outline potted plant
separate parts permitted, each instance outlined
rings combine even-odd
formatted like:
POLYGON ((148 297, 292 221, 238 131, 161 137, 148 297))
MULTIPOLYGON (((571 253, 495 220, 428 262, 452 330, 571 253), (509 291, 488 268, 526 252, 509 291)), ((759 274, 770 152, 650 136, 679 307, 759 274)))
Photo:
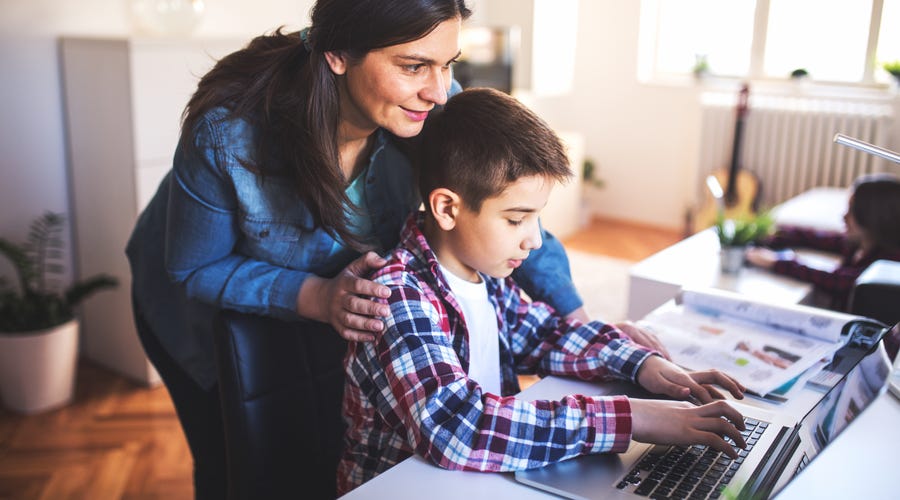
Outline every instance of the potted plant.
POLYGON ((87 297, 102 289, 117 286, 117 281, 110 276, 98 275, 74 283, 63 290, 59 280, 64 270, 64 250, 61 235, 65 218, 60 214, 48 212, 31 223, 27 241, 20 246, 0 237, 0 254, 9 261, 16 276, 14 281, 0 275, 0 395, 8 408, 24 413, 32 413, 59 407, 69 402, 72 398, 78 346, 78 323, 73 309, 87 297))
POLYGON ((695 78, 699 80, 706 76, 710 71, 710 66, 708 60, 707 55, 703 54, 695 54, 695 62, 692 68, 692 72, 695 78))
POLYGON ((790 78, 794 80, 803 80, 809 77, 808 71, 804 68, 797 68, 790 73, 790 78))
POLYGON ((721 248, 720 258, 722 271, 728 273, 737 272, 743 265, 745 249, 748 245, 755 244, 771 234, 774 229, 774 220, 768 212, 755 215, 748 215, 730 218, 720 212, 714 226, 721 248))
POLYGON ((895 60, 893 61, 885 62, 882 66, 884 70, 891 74, 899 85, 900 83, 900 60, 895 60))

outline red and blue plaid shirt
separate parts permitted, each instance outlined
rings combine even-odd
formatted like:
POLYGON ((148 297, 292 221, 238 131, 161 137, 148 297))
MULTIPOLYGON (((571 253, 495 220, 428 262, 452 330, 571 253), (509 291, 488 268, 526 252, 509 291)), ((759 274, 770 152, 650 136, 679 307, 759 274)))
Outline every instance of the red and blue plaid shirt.
POLYGON ((420 230, 422 213, 410 218, 388 263, 372 279, 391 288, 393 294, 385 301, 392 309, 384 332, 374 343, 351 343, 345 360, 346 380, 343 408, 347 427, 344 452, 338 471, 338 492, 345 493, 415 453, 446 469, 485 471, 511 471, 538 467, 583 454, 626 451, 632 434, 631 409, 627 397, 571 395, 556 401, 530 401, 513 397, 519 390, 516 372, 574 376, 588 381, 615 378, 634 380, 641 363, 653 352, 635 344, 613 326, 598 322, 582 323, 564 318, 544 303, 526 301, 512 279, 495 279, 482 275, 498 317, 502 395, 483 392, 477 381, 468 379, 469 336, 460 308, 441 272, 435 257, 420 230))
POLYGON ((830 298, 829 308, 841 311, 848 307, 848 299, 857 279, 867 267, 877 260, 884 260, 900 261, 900 251, 875 250, 857 256, 858 247, 851 244, 845 233, 817 230, 799 227, 786 226, 779 229, 775 235, 766 241, 766 245, 776 248, 798 247, 814 249, 842 255, 842 259, 838 267, 831 271, 821 270, 803 264, 793 259, 777 260, 773 268, 774 273, 790 276, 796 279, 813 284, 817 289, 826 293, 830 298))

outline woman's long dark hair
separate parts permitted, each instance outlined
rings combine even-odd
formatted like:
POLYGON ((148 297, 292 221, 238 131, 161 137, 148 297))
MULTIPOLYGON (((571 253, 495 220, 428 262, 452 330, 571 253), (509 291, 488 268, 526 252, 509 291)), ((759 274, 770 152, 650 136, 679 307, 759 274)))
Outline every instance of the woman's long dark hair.
POLYGON ((343 52, 352 60, 359 60, 372 50, 423 38, 444 21, 456 18, 466 19, 471 13, 463 0, 318 0, 311 12, 311 26, 304 44, 298 32, 286 33, 281 29, 254 39, 246 47, 223 58, 202 78, 183 115, 182 134, 188 138, 205 113, 214 108, 222 106, 229 110, 232 118, 242 118, 254 126, 256 137, 254 157, 241 159, 247 167, 263 175, 288 176, 300 199, 310 210, 315 224, 356 249, 364 249, 361 235, 354 235, 348 227, 344 207, 351 205, 345 193, 346 182, 341 171, 336 139, 340 115, 340 101, 336 79, 323 54, 329 51, 343 52))
POLYGON ((850 210, 857 224, 869 234, 876 249, 884 251, 900 251, 900 178, 889 174, 871 174, 858 178, 853 184, 853 194, 850 210))

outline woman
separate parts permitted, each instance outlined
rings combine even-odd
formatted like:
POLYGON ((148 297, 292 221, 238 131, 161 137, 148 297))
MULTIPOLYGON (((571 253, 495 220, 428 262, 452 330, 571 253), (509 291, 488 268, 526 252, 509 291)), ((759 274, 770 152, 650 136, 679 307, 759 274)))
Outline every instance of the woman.
MULTIPOLYGON (((143 346, 170 392, 194 459, 196 497, 225 497, 225 454, 212 340, 212 315, 223 308, 288 319, 306 319, 329 324, 339 335, 320 335, 324 354, 343 351, 333 343, 372 340, 388 310, 367 297, 386 296, 387 288, 361 278, 385 262, 373 251, 385 251, 395 246, 404 217, 418 204, 410 165, 397 140, 417 136, 430 110, 446 101, 451 85, 450 64, 459 56, 459 24, 471 14, 462 0, 319 0, 312 10, 312 27, 300 33, 276 33, 254 39, 247 47, 222 59, 200 82, 185 111, 181 137, 170 172, 137 223, 127 250, 132 269, 134 314, 143 346)), ((517 275, 527 292, 574 316, 586 317, 568 274, 568 265, 559 242, 546 234, 544 246, 530 258, 517 275)), ((331 354, 330 366, 341 366, 340 355, 331 354)))

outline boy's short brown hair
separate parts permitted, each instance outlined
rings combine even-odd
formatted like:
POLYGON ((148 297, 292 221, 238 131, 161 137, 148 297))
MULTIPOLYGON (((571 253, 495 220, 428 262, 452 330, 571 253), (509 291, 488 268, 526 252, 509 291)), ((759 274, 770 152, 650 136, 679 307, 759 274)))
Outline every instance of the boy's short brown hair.
POLYGON ((442 110, 430 116, 421 136, 418 171, 419 175, 418 186, 424 201, 434 189, 442 187, 450 189, 458 194, 469 209, 478 212, 485 199, 499 195, 511 183, 522 177, 539 175, 562 182, 572 175, 564 146, 549 126, 533 112, 513 97, 492 88, 471 88, 451 97, 442 110))

